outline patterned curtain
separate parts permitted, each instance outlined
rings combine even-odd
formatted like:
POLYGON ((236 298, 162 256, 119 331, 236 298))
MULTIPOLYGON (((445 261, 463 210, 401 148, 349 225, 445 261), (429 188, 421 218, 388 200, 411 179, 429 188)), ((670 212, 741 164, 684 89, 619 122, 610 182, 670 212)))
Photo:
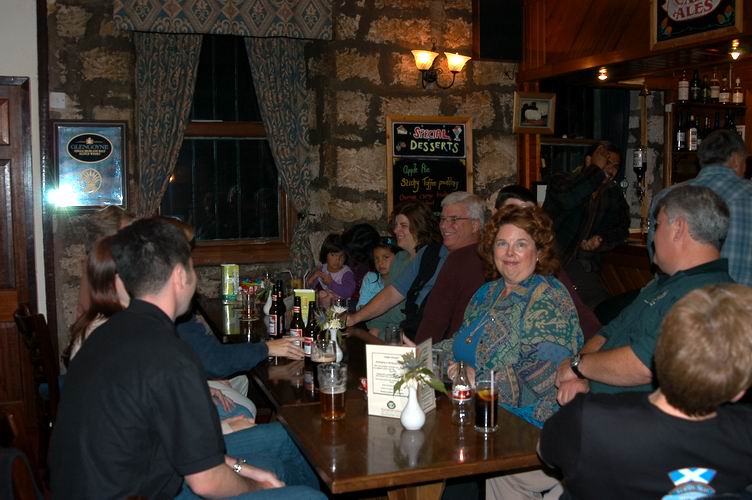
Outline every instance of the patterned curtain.
POLYGON ((201 45, 202 35, 177 35, 135 32, 134 37, 136 52, 136 100, 137 154, 140 164, 139 197, 137 206, 139 215, 146 216, 156 214, 176 163, 190 111, 201 45))
MULTIPOLYGON (((246 46, 261 114, 266 129, 271 151, 281 177, 283 186, 298 212, 304 213, 309 204, 309 187, 312 176, 312 155, 307 140, 308 103, 306 97, 306 70, 304 52, 305 40, 278 38, 245 38, 246 46)), ((307 240, 311 222, 305 217, 295 225, 292 241, 293 268, 296 275, 301 275, 312 266, 312 255, 307 240)))

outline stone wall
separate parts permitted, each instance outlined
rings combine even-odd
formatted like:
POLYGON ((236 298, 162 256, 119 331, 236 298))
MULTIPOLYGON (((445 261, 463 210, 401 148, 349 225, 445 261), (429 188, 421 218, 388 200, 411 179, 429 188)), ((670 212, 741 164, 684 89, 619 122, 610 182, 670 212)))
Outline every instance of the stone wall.
MULTIPOLYGON (((387 114, 442 115, 468 115, 473 117, 474 191, 489 200, 497 189, 516 180, 516 152, 511 122, 516 65, 472 60, 450 90, 422 89, 410 50, 418 48, 430 49, 434 39, 440 52, 448 50, 471 54, 471 0, 334 0, 335 40, 311 42, 306 54, 309 79, 311 141, 320 160, 312 187, 311 214, 316 219, 310 239, 312 255, 316 255, 325 235, 359 222, 369 222, 382 231, 386 230, 386 176, 385 119, 387 114)), ((131 34, 113 29, 111 3, 86 0, 49 0, 48 7, 50 91, 66 94, 66 108, 50 110, 52 119, 101 120, 124 120, 128 122, 128 192, 136 192, 134 109, 134 53, 131 34)), ((56 296, 58 307, 58 333, 63 346, 67 337, 67 325, 73 323, 82 262, 87 248, 103 231, 90 214, 59 211, 54 219, 56 296)), ((219 293, 219 266, 199 268, 199 291, 211 296, 219 293)), ((255 275, 267 269, 281 273, 290 263, 281 263, 271 266, 242 266, 241 275, 255 275)), ((442 54, 438 62, 446 71, 446 61, 442 54)))

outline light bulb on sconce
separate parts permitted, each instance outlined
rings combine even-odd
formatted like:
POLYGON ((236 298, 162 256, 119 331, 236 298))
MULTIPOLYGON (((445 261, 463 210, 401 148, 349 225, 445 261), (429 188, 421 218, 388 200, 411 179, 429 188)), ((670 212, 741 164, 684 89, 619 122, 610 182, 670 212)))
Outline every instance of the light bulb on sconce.
POLYGON ((442 70, 434 67, 435 58, 439 55, 435 50, 435 44, 432 51, 422 50, 411 50, 414 57, 417 69, 421 71, 421 81, 423 89, 432 83, 443 89, 448 89, 454 84, 456 76, 464 67, 471 57, 460 55, 455 53, 443 52, 447 60, 447 65, 448 69, 452 74, 452 81, 447 85, 442 85, 438 80, 438 75, 442 70))
POLYGON ((598 80, 603 81, 607 80, 608 78, 608 72, 606 67, 601 67, 598 71, 598 77, 597 75, 598 80))
POLYGON ((737 60, 740 56, 741 55, 740 42, 738 39, 734 39, 731 43, 731 49, 729 53, 733 60, 737 60))

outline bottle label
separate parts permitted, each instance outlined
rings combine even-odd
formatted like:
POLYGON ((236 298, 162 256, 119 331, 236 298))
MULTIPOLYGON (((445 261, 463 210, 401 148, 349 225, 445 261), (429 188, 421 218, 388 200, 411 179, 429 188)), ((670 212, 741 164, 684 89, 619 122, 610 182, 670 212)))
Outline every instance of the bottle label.
POLYGON ((295 328, 290 328, 289 330, 289 334, 290 336, 301 337, 303 336, 303 329, 295 328))
POLYGON ((687 81, 680 81, 678 85, 678 99, 681 101, 685 101, 689 100, 689 82, 687 81))
POLYGON ((269 336, 274 336, 276 335, 276 331, 277 315, 275 314, 271 314, 269 315, 269 319, 268 332, 269 336))
POLYGON ((698 136, 697 129, 693 128, 689 130, 688 147, 689 151, 693 151, 697 150, 698 144, 698 136))
POLYGON ((722 103, 729 103, 730 97, 730 95, 728 91, 724 92, 720 92, 719 97, 719 102, 722 103))
POLYGON ((735 104, 742 104, 743 102, 743 92, 739 91, 735 91, 732 96, 732 102, 735 104))
POLYGON ((710 90, 710 98, 717 101, 719 98, 720 90, 720 86, 718 85, 711 85, 710 90))
POLYGON ((303 342, 303 349, 306 357, 310 357, 312 352, 312 348, 313 340, 311 337, 304 337, 303 342))
POLYGON ((685 132, 680 130, 677 134, 677 149, 684 149, 685 145, 685 132))
POLYGON ((472 395, 472 391, 470 387, 465 385, 455 385, 452 390, 452 398, 456 401, 465 401, 471 399, 472 395))

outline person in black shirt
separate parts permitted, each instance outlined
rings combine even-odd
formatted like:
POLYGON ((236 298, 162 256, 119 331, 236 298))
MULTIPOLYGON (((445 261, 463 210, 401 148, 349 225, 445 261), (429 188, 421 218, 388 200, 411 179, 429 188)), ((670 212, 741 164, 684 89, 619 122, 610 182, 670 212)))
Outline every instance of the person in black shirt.
MULTIPOLYGON (((51 484, 54 495, 61 498, 122 498, 131 497, 170 498, 177 494, 184 478, 193 493, 202 496, 232 496, 285 485, 272 473, 249 465, 226 455, 218 418, 198 358, 175 336, 174 319, 187 310, 196 285, 188 241, 177 228, 160 219, 143 219, 123 229, 113 238, 112 251, 119 276, 132 300, 128 308, 116 314, 92 332, 69 369, 52 439, 50 456, 51 484)), ((309 488, 295 487, 290 498, 323 497, 309 488)))
POLYGON ((547 463, 561 469, 564 475, 565 492, 561 499, 695 498, 726 494, 740 494, 752 484, 752 408, 742 404, 723 404, 738 401, 752 384, 752 289, 738 284, 709 285, 692 291, 674 305, 663 322, 655 354, 656 373, 660 388, 652 393, 580 394, 546 422, 541 434, 539 450, 541 458, 547 463))

